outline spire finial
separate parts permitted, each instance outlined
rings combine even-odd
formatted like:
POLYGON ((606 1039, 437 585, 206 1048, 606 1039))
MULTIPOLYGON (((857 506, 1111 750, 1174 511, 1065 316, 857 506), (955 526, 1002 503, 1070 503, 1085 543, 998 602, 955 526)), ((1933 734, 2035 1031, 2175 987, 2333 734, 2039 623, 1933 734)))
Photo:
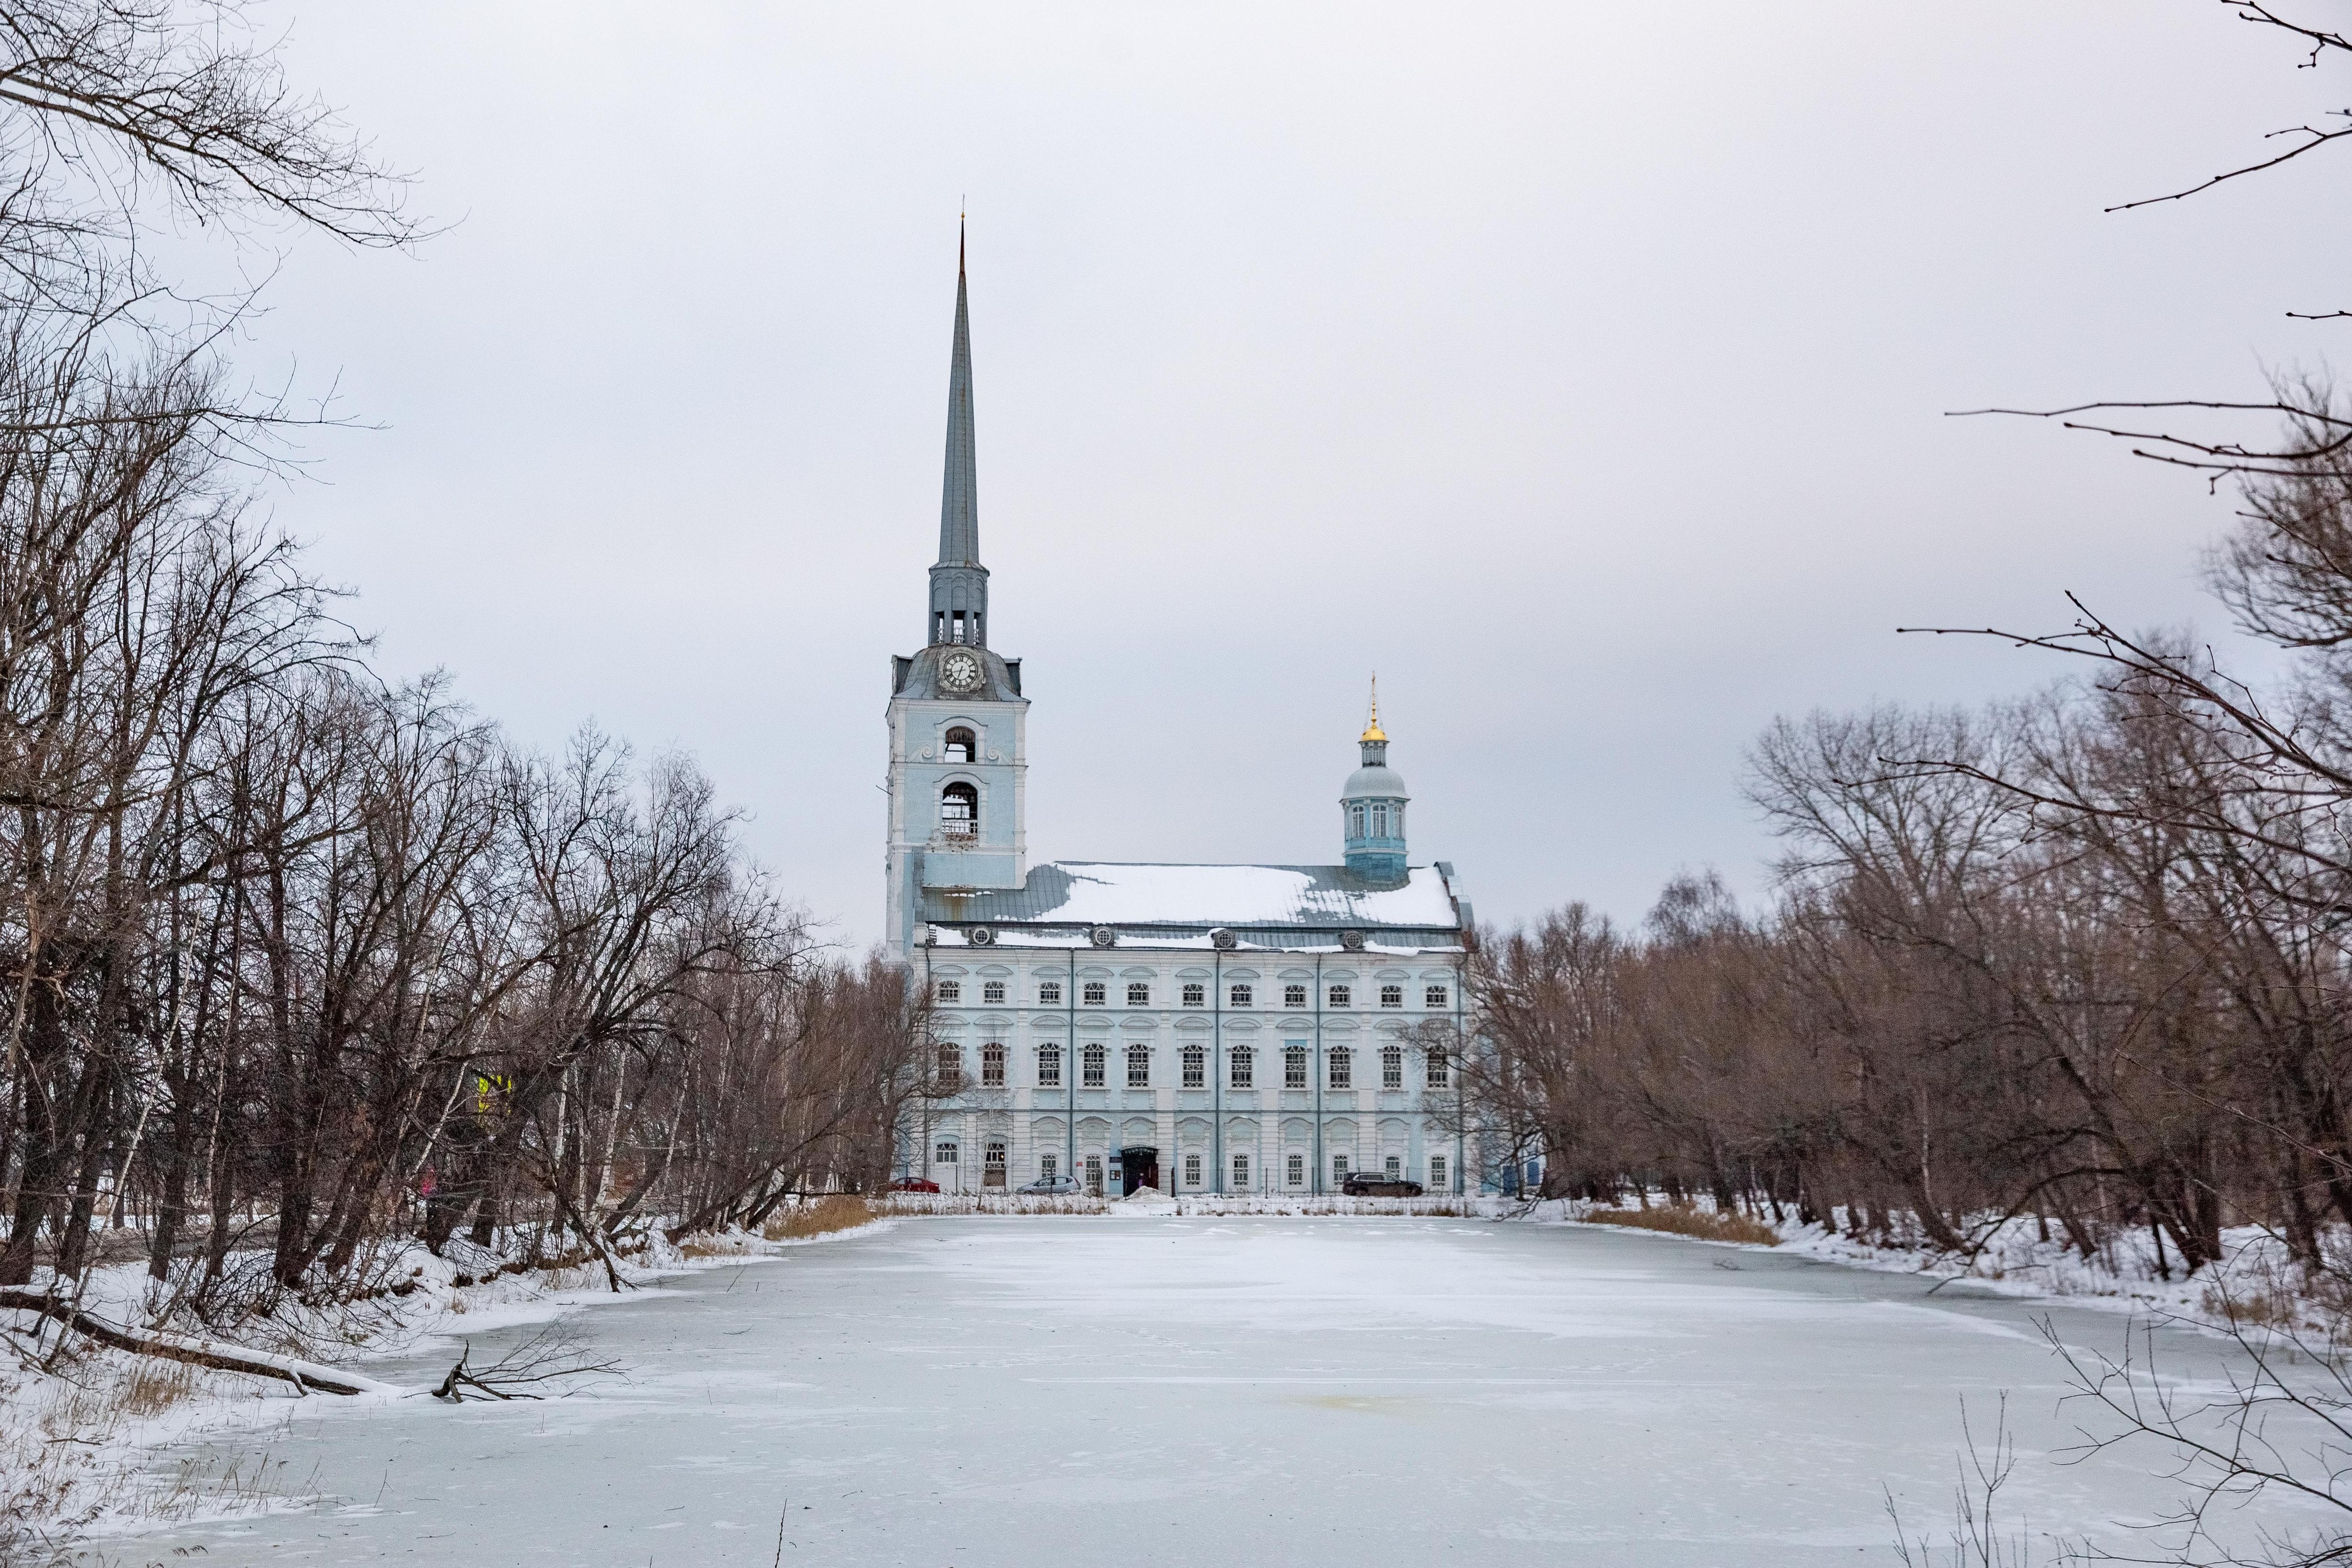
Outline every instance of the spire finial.
POLYGON ((1370 742, 1385 742, 1388 738, 1381 728, 1378 713, 1377 689, 1377 676, 1375 672, 1371 678, 1369 725, 1360 737, 1360 743, 1370 742))
POLYGON ((962 279, 965 273, 965 237, 967 215, 960 209, 959 223, 959 279, 962 279))

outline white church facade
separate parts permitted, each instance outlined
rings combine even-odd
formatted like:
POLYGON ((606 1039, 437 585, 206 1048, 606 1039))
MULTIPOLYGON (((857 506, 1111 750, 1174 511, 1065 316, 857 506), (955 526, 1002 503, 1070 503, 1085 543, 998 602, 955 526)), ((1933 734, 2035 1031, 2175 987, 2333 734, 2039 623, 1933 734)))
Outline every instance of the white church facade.
POLYGON ((1057 1175, 1113 1196, 1148 1184, 1176 1195, 1307 1196, 1336 1192, 1352 1172, 1393 1175, 1443 1194, 1465 1190, 1454 1066, 1465 1023, 1465 940, 1473 920, 1451 865, 1408 863, 1405 782, 1390 767, 1376 700, 1339 798, 1341 858, 1335 865, 1172 865, 1068 861, 1029 863, 1024 798, 1027 713, 1020 664, 991 647, 987 572, 979 558, 968 300, 960 258, 940 539, 921 651, 893 659, 888 712, 887 947, 929 1005, 937 1091, 914 1102, 900 1131, 898 1173, 932 1179, 945 1191, 987 1192, 1057 1175))

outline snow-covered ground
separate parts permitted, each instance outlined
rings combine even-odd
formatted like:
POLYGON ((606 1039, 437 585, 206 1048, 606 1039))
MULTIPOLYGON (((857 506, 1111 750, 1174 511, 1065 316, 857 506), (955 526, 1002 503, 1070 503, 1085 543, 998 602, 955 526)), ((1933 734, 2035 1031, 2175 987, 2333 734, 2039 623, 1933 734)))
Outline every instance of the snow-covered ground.
MULTIPOLYGON (((716 1265, 581 1317, 595 1351, 627 1363, 630 1377, 557 1402, 446 1407, 424 1399, 307 1399, 269 1435, 187 1446, 161 1463, 230 1464, 265 1454, 299 1508, 118 1542, 142 1561, 486 1563, 766 1564, 782 1562, 855 1564, 1217 1563, 1820 1564, 1892 1562, 1888 1492, 1918 1529, 1948 1520, 1965 1395, 1981 1434, 2003 1392, 2021 1457, 2010 1495, 2032 1531, 2119 1537, 2113 1521, 2149 1516, 2173 1495, 2150 1453, 2051 1463, 2074 1429, 2055 1407, 2064 1381, 2034 1321, 2047 1314, 2070 1343, 2116 1350, 2122 1319, 1906 1274, 1856 1271, 1788 1249, 1723 1248, 1595 1226, 1443 1219, 1161 1215, 910 1219, 771 1260, 716 1265)), ((2210 1335, 2159 1332, 2168 1371, 2210 1379, 2234 1352, 2210 1335)), ((429 1383, 447 1364, 443 1347, 364 1365, 387 1383, 429 1383)), ((476 1354, 492 1353, 511 1330, 482 1335, 476 1354)))

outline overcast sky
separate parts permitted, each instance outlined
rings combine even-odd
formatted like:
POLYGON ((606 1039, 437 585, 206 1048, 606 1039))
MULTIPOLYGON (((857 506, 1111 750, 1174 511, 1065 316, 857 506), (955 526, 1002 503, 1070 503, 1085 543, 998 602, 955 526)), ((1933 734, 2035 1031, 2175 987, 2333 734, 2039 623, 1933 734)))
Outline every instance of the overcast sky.
POLYGON ((2340 104, 2344 86, 2210 0, 2096 4, 982 6, 323 5, 280 3, 293 68, 418 177, 417 206, 454 226, 408 258, 289 243, 246 356, 379 427, 310 441, 314 477, 275 498, 397 674, 446 667, 465 697, 528 743, 552 748, 581 721, 696 755, 748 819, 752 851, 847 942, 879 934, 888 658, 918 645, 937 529, 958 207, 969 205, 982 534, 997 648, 1025 662, 1033 858, 1329 862, 1370 673, 1414 800, 1413 858, 1452 859, 1485 919, 1513 921, 1573 898, 1637 919, 1676 869, 1711 865, 1759 898, 1772 846, 1738 795, 1742 749, 1772 715, 1895 700, 1969 702, 2048 679, 2048 662, 1990 646, 1895 635, 1898 624, 2063 626, 2070 589, 2128 625, 2217 623, 2195 572, 2229 505, 2095 437, 1946 410, 2113 395, 2257 395, 2266 368, 2317 361, 2330 332, 2283 312, 2352 306, 2341 157, 2162 208, 2102 215, 2260 150, 2260 134, 2340 104))

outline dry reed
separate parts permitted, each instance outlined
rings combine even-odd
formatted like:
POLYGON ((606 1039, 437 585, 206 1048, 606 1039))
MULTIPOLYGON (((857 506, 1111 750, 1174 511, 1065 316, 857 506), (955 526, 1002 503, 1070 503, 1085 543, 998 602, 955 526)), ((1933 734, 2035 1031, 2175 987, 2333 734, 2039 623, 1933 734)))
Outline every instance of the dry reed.
POLYGON ((1580 1216, 1585 1222, 1674 1234, 1710 1241, 1776 1247, 1781 1238, 1771 1227, 1740 1214, 1672 1205, 1633 1210, 1593 1209, 1580 1216))

